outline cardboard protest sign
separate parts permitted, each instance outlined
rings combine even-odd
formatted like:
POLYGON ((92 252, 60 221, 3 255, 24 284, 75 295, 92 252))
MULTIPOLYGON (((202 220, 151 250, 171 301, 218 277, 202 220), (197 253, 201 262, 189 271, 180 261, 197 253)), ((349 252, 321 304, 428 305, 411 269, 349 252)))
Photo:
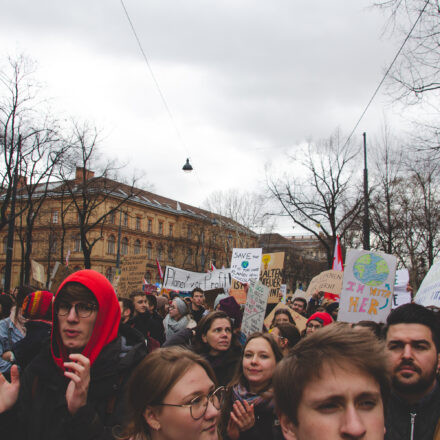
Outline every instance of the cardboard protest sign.
POLYGON ((205 273, 199 273, 177 268, 171 266, 167 266, 164 273, 163 288, 178 291, 190 291, 197 287, 201 288, 203 290, 209 290, 218 288, 222 288, 226 291, 228 291, 230 286, 230 269, 218 269, 205 273))
POLYGON ((270 288, 269 298, 268 303, 279 303, 279 290, 281 286, 282 280, 282 272, 284 264, 284 252, 275 253, 263 254, 261 261, 260 278, 261 283, 270 288))
POLYGON ((250 284, 241 327, 241 331, 245 334, 246 338, 251 334, 258 331, 262 331, 263 327, 265 311, 267 306, 267 302, 269 294, 269 288, 263 285, 261 282, 252 280, 250 284))
POLYGON ((55 294, 57 291, 62 282, 72 273, 67 266, 63 265, 64 264, 59 263, 57 269, 52 278, 50 289, 51 292, 55 294))
POLYGON ((407 269, 396 270, 396 275, 394 287, 393 302, 392 308, 396 308, 404 304, 411 302, 411 292, 407 291, 407 285, 409 281, 409 273, 407 269))
POLYGON ((433 264, 425 277, 422 282, 415 298, 415 302, 426 307, 433 306, 440 307, 440 262, 433 264))
POLYGON ((364 320, 369 320, 377 322, 385 322, 386 318, 391 310, 397 261, 395 257, 381 252, 351 249, 347 252, 345 269, 343 280, 343 286, 340 298, 338 321, 355 323, 364 320))
POLYGON ((308 301, 310 298, 312 296, 307 293, 309 292, 300 289, 296 289, 293 295, 292 296, 292 301, 297 297, 301 297, 306 299, 308 301))
POLYGON ((122 261, 121 272, 117 286, 117 290, 118 296, 125 297, 129 297, 130 293, 137 291, 141 291, 146 268, 147 256, 145 255, 134 255, 132 256, 125 256, 122 261))
POLYGON ((288 310, 293 319, 294 320, 297 327, 300 332, 304 330, 306 326, 307 320, 307 319, 282 303, 279 303, 268 315, 265 319, 264 322, 265 326, 269 329, 274 317, 276 310, 280 309, 280 308, 288 310))
POLYGON ((231 266, 231 277, 243 283, 249 283, 250 280, 258 280, 260 272, 262 253, 262 248, 250 248, 248 249, 234 248, 232 253, 231 266))
POLYGON ((330 293, 336 295, 340 295, 342 288, 342 283, 344 272, 340 271, 332 270, 327 270, 319 274, 312 279, 308 287, 305 297, 309 298, 316 292, 322 291, 330 293))
POLYGON ((219 294, 223 294, 225 293, 223 288, 217 288, 219 289, 206 290, 204 291, 205 301, 206 306, 209 310, 213 310, 214 308, 214 304, 215 300, 219 294))
POLYGON ((247 295, 245 289, 244 284, 236 280, 232 279, 231 282, 231 286, 229 292, 229 294, 235 298, 238 304, 245 304, 247 295))
POLYGON ((32 277, 33 279, 41 284, 45 285, 46 284, 46 280, 45 269, 43 265, 39 263, 32 259, 31 262, 31 267, 32 277))

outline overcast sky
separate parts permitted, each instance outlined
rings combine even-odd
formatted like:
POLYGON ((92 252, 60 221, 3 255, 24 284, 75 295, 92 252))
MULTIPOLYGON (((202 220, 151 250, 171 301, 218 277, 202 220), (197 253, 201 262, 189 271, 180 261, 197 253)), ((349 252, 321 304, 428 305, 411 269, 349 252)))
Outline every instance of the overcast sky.
MULTIPOLYGON (((52 98, 51 104, 58 117, 92 121, 102 132, 101 147, 105 154, 129 163, 129 170, 137 170, 158 194, 199 206, 212 191, 234 188, 248 190, 263 186, 266 164, 271 163, 271 173, 281 173, 295 167, 286 160, 286 154, 305 141, 328 137, 338 126, 346 135, 351 131, 397 49, 399 43, 381 37, 385 20, 381 12, 371 8, 372 0, 270 0, 188 0, 124 1, 155 76, 172 114, 171 120, 139 49, 119 0, 95 1, 16 0, 3 3, 0 18, 0 45, 2 57, 24 52, 38 62, 38 78, 45 86, 45 93, 52 98), (190 176, 180 170, 188 156, 195 170, 190 176)), ((379 94, 356 133, 355 138, 360 144, 363 130, 372 135, 378 131, 384 115, 397 126, 401 122, 385 94, 379 94)))

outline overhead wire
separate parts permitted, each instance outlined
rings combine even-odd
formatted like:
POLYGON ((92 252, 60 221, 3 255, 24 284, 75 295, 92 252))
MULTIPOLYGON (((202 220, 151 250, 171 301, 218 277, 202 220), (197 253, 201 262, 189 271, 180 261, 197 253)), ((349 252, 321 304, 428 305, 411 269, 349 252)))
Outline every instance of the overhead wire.
MULTIPOLYGON (((188 150, 175 120, 165 97, 164 93, 163 93, 149 61, 145 51, 144 50, 128 11, 125 5, 123 0, 120 0, 122 7, 136 41, 139 48, 141 52, 143 58, 147 66, 154 83, 162 102, 171 121, 174 129, 179 140, 185 152, 187 157, 189 157, 188 150)), ((197 172, 195 173, 199 182, 200 183, 197 172)))
POLYGON ((395 62, 399 56, 410 36, 425 10, 430 0, 426 0, 425 4, 407 35, 404 40, 383 77, 366 106, 360 117, 356 123, 353 129, 345 142, 344 147, 348 144, 350 140, 360 123, 377 94, 392 68, 395 62))

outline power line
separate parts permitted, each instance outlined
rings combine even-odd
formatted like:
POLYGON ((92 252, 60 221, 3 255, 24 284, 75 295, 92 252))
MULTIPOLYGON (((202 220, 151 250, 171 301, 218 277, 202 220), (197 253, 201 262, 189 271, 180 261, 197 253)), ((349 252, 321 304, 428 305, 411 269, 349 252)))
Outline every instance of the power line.
MULTIPOLYGON (((180 132, 163 93, 161 89, 151 66, 147 56, 143 48, 127 9, 125 5, 123 0, 120 0, 122 6, 131 29, 146 64, 163 104, 170 119, 177 135, 186 153, 187 157, 189 157, 188 151, 186 147, 180 132)), ((196 174, 197 178, 198 178, 197 172, 196 174)))
POLYGON ((394 64, 404 47, 425 10, 430 0, 426 0, 426 2, 424 6, 420 12, 417 18, 396 54, 390 65, 369 101, 361 115, 350 134, 345 143, 344 147, 348 144, 355 131, 366 113, 368 109, 378 92, 385 80, 394 64))

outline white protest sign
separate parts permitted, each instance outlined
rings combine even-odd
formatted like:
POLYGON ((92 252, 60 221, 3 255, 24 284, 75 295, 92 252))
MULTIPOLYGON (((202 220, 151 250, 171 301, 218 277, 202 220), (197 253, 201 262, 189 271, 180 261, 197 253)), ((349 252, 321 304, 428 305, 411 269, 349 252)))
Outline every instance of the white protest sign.
POLYGON ((264 322, 264 318, 268 300, 270 289, 258 281, 251 280, 244 311, 242 324, 241 326, 241 330, 247 337, 254 332, 262 331, 264 322))
POLYGON ((223 288, 227 292, 231 284, 230 275, 230 269, 218 269, 205 273, 197 273, 169 266, 167 266, 164 273, 163 288, 179 291, 190 291, 197 287, 201 288, 203 290, 210 290, 219 288, 223 288))
POLYGON ((396 270, 396 277, 394 287, 393 303, 392 308, 395 308, 407 303, 411 303, 411 293, 407 289, 407 285, 409 281, 409 273, 407 269, 396 270))
POLYGON ((262 255, 262 248, 250 248, 248 249, 234 248, 232 253, 231 266, 231 277, 243 283, 249 283, 250 280, 258 280, 259 278, 262 255))
POLYGON ((281 302, 284 304, 286 304, 287 296, 287 285, 285 284, 281 284, 279 291, 282 296, 281 302))
POLYGON ((432 265, 422 282, 415 298, 415 302, 426 307, 433 306, 440 307, 440 261, 432 265))
POLYGON ((346 261, 343 279, 343 283, 339 306, 338 321, 355 323, 364 320, 369 320, 377 322, 385 322, 386 318, 391 310, 392 305, 395 276, 397 261, 394 256, 379 252, 374 251, 356 250, 351 249, 347 251, 346 261))

